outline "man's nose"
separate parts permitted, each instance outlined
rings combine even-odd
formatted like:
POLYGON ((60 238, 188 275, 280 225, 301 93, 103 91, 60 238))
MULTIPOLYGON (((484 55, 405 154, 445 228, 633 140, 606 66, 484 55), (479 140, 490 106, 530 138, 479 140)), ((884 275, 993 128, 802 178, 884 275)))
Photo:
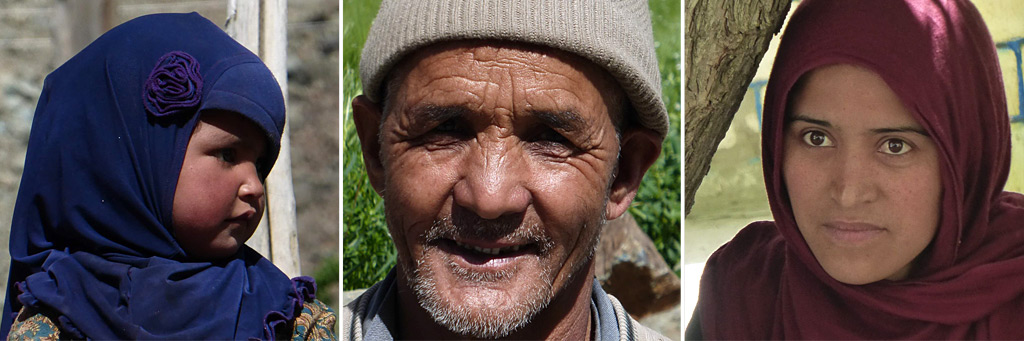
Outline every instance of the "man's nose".
POLYGON ((823 165, 832 175, 830 186, 830 198, 841 207, 853 207, 859 204, 868 203, 877 200, 881 190, 879 186, 878 172, 870 155, 865 155, 849 151, 841 153, 839 158, 833 159, 832 165, 823 165))
POLYGON ((474 147, 462 164, 461 177, 454 187, 454 200, 456 204, 472 211, 484 219, 494 219, 510 213, 519 213, 525 211, 533 199, 526 185, 529 175, 529 168, 516 146, 509 141, 491 141, 486 145, 474 147))

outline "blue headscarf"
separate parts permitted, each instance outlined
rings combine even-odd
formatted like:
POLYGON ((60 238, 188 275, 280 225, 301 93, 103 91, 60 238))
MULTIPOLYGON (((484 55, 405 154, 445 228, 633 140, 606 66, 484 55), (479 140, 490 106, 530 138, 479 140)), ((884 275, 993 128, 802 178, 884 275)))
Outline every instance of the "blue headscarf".
POLYGON ((14 213, 10 242, 12 263, 0 336, 6 336, 19 309, 25 304, 49 312, 68 337, 102 339, 224 339, 271 338, 301 311, 301 301, 312 299, 315 288, 309 277, 292 280, 254 250, 244 246, 232 258, 213 262, 192 262, 173 236, 172 207, 176 185, 188 142, 201 113, 207 110, 228 110, 250 119, 267 135, 267 171, 277 157, 285 116, 284 99, 277 82, 261 60, 199 14, 154 14, 134 19, 106 33, 46 77, 32 126, 25 167, 14 213))

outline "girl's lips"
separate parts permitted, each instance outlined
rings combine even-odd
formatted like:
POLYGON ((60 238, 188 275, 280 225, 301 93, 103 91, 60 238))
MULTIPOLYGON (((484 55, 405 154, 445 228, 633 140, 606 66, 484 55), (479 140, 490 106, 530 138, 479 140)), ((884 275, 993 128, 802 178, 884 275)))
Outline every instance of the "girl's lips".
POLYGON ((229 224, 238 224, 244 226, 255 225, 252 223, 256 215, 255 210, 248 210, 248 211, 225 220, 229 224))
POLYGON ((837 221, 833 221, 823 225, 824 230, 826 235, 839 244, 860 244, 865 243, 879 236, 888 231, 888 230, 879 226, 868 223, 837 221))

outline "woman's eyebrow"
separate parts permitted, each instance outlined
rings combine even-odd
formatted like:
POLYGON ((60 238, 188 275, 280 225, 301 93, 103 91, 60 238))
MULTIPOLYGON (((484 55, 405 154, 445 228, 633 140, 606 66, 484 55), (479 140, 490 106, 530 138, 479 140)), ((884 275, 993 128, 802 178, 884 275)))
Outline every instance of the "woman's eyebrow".
MULTIPOLYGON (((875 128, 869 130, 874 134, 899 133, 915 133, 930 138, 930 134, 922 128, 913 126, 899 126, 895 127, 875 128)), ((800 114, 795 114, 789 118, 789 122, 798 121, 802 121, 828 128, 833 128, 832 124, 828 121, 811 118, 800 114)))
POLYGON ((870 130, 871 132, 876 134, 895 133, 916 133, 928 138, 932 137, 923 129, 918 127, 908 126, 899 126, 901 127, 879 128, 875 128, 870 130))
POLYGON ((787 123, 790 123, 794 121, 802 121, 821 126, 828 128, 833 128, 832 124, 828 121, 811 118, 800 114, 795 114, 790 116, 787 123))

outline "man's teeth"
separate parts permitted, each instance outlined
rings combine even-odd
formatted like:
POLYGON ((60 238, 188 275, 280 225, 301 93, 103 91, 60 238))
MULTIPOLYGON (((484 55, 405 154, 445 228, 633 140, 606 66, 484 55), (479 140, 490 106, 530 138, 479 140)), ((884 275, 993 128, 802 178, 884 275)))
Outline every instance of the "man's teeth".
POLYGON ((461 247, 492 255, 497 255, 503 252, 514 252, 520 250, 520 245, 513 246, 504 248, 483 248, 475 246, 467 245, 460 242, 456 241, 456 244, 461 247))

